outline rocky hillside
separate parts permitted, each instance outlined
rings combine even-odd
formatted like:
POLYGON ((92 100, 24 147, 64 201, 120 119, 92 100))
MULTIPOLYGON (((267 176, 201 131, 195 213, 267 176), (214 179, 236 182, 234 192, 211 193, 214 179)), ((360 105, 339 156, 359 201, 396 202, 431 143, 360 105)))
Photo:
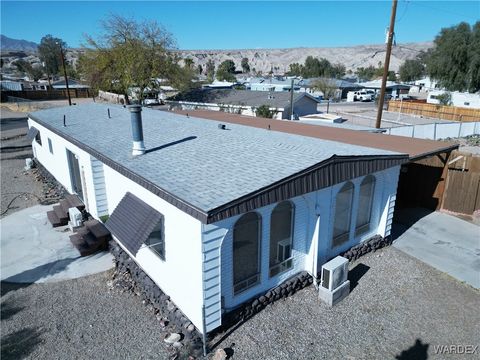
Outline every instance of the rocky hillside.
MULTIPOLYGON (((307 56, 311 56, 321 58, 325 58, 332 63, 341 63, 345 65, 347 69, 354 71, 359 67, 378 66, 379 61, 384 62, 386 45, 382 44, 376 45, 364 45, 349 47, 321 48, 299 48, 277 49, 255 49, 233 50, 184 50, 179 52, 182 58, 190 57, 196 65, 199 64, 204 67, 208 60, 212 59, 217 67, 224 60, 231 59, 235 62, 237 70, 241 69, 241 59, 245 57, 248 58, 251 70, 255 69, 256 71, 267 72, 273 69, 277 72, 282 73, 289 70, 289 64, 297 62, 302 64, 307 56)), ((392 53, 390 67, 391 70, 398 71, 399 66, 407 59, 413 59, 420 51, 432 47, 432 42, 426 43, 416 43, 398 44, 393 48, 392 53)))

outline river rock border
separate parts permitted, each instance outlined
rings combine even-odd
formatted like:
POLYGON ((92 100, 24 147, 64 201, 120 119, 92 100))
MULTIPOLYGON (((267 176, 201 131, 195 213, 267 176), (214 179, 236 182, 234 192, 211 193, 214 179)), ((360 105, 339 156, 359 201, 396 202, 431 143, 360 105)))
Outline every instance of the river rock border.
POLYGON ((187 347, 194 353, 201 353, 203 345, 201 336, 193 324, 183 313, 157 285, 136 263, 113 239, 109 244, 109 248, 114 258, 115 266, 115 272, 113 278, 113 287, 132 292, 140 296, 145 305, 151 305, 162 327, 170 326, 178 333, 183 335, 183 341, 187 347))
POLYGON ((371 238, 351 248, 345 252, 340 254, 340 256, 346 257, 349 261, 353 261, 370 252, 374 252, 377 250, 392 244, 393 240, 391 236, 385 237, 385 238, 379 235, 376 235, 371 238))
POLYGON ((289 279, 273 289, 248 301, 237 308, 223 315, 221 328, 223 331, 242 321, 244 321, 263 310, 268 305, 292 295, 298 291, 308 286, 313 283, 313 278, 305 270, 289 279))

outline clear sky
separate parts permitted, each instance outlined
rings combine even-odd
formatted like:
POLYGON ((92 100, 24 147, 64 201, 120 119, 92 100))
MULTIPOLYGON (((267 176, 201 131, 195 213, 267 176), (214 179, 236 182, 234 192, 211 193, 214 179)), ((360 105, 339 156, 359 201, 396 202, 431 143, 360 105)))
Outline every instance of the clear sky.
MULTIPOLYGON (((200 1, 149 1, 145 2, 117 1, 88 1, 84 2, 70 1, 9 1, 1 0, 1 33, 9 37, 37 42, 46 34, 62 38, 71 47, 79 47, 84 40, 83 34, 94 35, 100 33, 99 21, 112 13, 142 19, 153 19, 165 26, 174 35, 179 49, 230 49, 253 48, 322 47, 331 47, 364 44, 375 44, 384 42, 385 30, 389 22, 392 1, 308 1, 304 2, 270 1, 261 2, 247 1, 218 1, 214 2, 200 1)), ((417 1, 399 0, 395 32, 397 43, 431 41, 442 27, 448 27, 463 21, 472 24, 480 20, 480 1, 417 1)))

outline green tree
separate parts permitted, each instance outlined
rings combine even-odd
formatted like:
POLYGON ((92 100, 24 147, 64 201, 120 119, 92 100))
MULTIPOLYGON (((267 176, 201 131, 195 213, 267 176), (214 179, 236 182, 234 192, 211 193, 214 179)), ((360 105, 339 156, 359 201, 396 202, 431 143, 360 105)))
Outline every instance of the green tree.
POLYGON ((184 60, 184 64, 186 68, 192 68, 193 66, 193 59, 189 58, 185 58, 184 60))
POLYGON ((271 108, 267 105, 262 105, 258 107, 257 107, 255 111, 256 117, 269 118, 273 118, 277 112, 278 111, 272 110, 269 109, 271 108))
POLYGON ((445 92, 437 96, 437 99, 441 105, 443 105, 450 106, 452 103, 451 99, 451 95, 450 92, 445 92))
POLYGON ((425 75, 425 65, 418 57, 414 59, 408 59, 400 66, 399 70, 400 80, 406 82, 410 82, 419 79, 425 75))
POLYGON ((219 66, 216 73, 216 78, 220 81, 230 81, 232 82, 236 80, 235 75, 235 65, 233 61, 231 60, 224 60, 219 66))
POLYGON ((369 65, 371 66, 365 67, 358 67, 355 73, 361 80, 371 80, 375 77, 377 69, 373 66, 369 65))
POLYGON ((214 60, 209 59, 206 64, 206 70, 207 80, 210 82, 212 82, 215 76, 215 65, 213 61, 214 60))
POLYGON ((302 76, 303 71, 303 65, 302 65, 298 63, 293 63, 289 65, 289 70, 287 73, 288 75, 293 76, 302 76))
POLYGON ((201 64, 198 64, 197 69, 198 74, 200 74, 200 76, 203 72, 203 68, 201 64))
POLYGON ((116 15, 112 15, 101 22, 102 34, 99 38, 95 39, 90 36, 86 37, 88 48, 79 61, 79 70, 94 89, 104 89, 125 95, 129 102, 129 92, 132 88, 136 88, 139 102, 143 99, 144 92, 147 87, 154 88, 158 85, 152 80, 156 78, 163 78, 169 80, 175 87, 186 88, 192 85, 193 71, 189 68, 179 66, 180 59, 173 51, 175 47, 175 41, 171 33, 154 21, 148 21, 138 22, 132 19, 116 15))
POLYGON ((250 68, 248 58, 244 57, 241 61, 241 65, 243 73, 248 73, 250 72, 250 68))
POLYGON ((346 66, 340 63, 336 63, 331 66, 327 75, 330 77, 336 78, 340 78, 344 76, 346 73, 346 66))
POLYGON ((44 64, 45 71, 47 75, 50 83, 50 76, 52 76, 60 73, 62 64, 61 59, 61 49, 65 50, 67 47, 67 45, 62 39, 54 37, 49 34, 42 38, 38 47, 38 54, 40 59, 44 64))
POLYGON ((43 70, 41 66, 33 66, 27 61, 23 59, 19 59, 13 63, 16 67, 19 72, 27 74, 33 81, 38 81, 43 75, 43 70))
POLYGON ((337 87, 335 81, 328 78, 321 78, 316 80, 312 83, 312 87, 314 90, 318 90, 322 92, 323 94, 323 98, 326 99, 331 99, 335 97, 337 91, 337 87))
POLYGON ((466 91, 475 92, 480 90, 480 20, 471 27, 468 23, 463 22, 455 26, 448 28, 443 28, 434 40, 434 46, 426 60, 426 70, 428 75, 432 78, 438 81, 440 85, 451 91, 466 91))

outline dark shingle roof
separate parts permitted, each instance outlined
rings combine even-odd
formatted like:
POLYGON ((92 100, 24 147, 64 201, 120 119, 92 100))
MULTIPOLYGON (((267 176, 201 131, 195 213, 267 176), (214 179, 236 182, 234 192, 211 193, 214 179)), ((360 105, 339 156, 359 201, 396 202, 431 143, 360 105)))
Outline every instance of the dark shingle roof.
MULTIPOLYGON (((262 105, 267 105, 272 108, 285 108, 290 106, 290 92, 270 92, 227 89, 220 90, 210 89, 202 89, 178 94, 168 100, 179 101, 205 103, 232 105, 238 105, 258 107, 262 105)), ((294 103, 305 96, 315 103, 319 101, 305 93, 294 93, 294 103)))

